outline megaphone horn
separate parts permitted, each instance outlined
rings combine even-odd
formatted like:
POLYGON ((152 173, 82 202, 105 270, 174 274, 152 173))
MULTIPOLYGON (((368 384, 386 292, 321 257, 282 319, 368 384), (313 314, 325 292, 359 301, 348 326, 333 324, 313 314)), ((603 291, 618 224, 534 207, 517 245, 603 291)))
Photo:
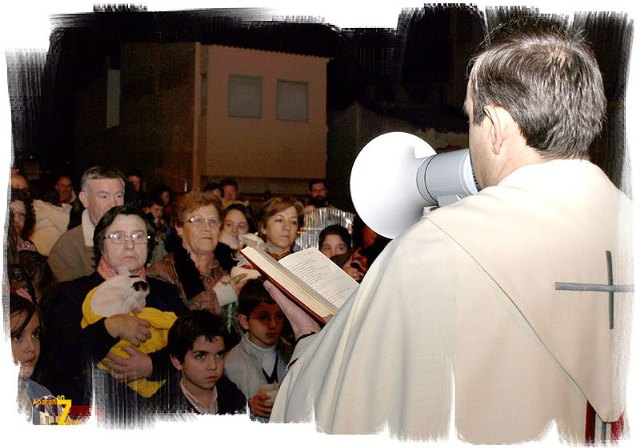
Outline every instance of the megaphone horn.
POLYGON ((377 233, 388 238, 394 238, 419 220, 423 213, 424 207, 433 206, 442 206, 478 191, 473 174, 468 149, 437 154, 429 144, 415 135, 403 132, 390 132, 379 136, 370 141, 359 153, 352 168, 350 181, 351 197, 357 212, 365 223, 377 233))

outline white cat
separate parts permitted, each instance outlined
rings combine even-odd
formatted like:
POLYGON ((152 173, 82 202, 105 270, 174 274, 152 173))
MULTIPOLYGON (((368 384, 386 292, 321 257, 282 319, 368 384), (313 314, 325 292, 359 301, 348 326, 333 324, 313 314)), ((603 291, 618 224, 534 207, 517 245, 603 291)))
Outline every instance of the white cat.
POLYGON ((118 314, 127 314, 131 311, 138 313, 142 311, 146 304, 146 298, 149 293, 149 286, 147 282, 140 277, 135 275, 130 275, 126 269, 119 268, 118 275, 106 280, 96 288, 91 301, 91 308, 94 313, 99 316, 108 317, 118 314))

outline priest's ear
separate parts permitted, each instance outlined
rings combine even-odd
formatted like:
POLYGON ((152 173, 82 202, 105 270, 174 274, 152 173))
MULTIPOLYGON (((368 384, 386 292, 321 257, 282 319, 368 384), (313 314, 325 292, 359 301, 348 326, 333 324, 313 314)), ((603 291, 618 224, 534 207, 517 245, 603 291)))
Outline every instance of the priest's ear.
POLYGON ((515 129, 519 134, 519 129, 510 113, 505 109, 499 106, 488 105, 484 107, 485 116, 489 119, 491 126, 491 146, 492 152, 496 155, 500 153, 502 146, 506 140, 512 137, 515 129))
POLYGON ((244 315, 245 314, 238 313, 238 321, 240 325, 243 330, 248 331, 249 329, 249 321, 248 316, 244 315))

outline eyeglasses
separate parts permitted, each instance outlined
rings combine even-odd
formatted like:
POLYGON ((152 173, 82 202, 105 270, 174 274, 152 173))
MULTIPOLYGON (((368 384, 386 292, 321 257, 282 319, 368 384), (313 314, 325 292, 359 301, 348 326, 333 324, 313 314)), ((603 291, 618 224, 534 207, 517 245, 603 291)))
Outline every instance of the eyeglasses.
POLYGON ((139 245, 146 245, 151 237, 144 232, 135 232, 129 236, 124 232, 115 232, 105 236, 105 238, 117 244, 123 244, 127 241, 131 240, 134 244, 139 245))
POLYGON ((200 216, 196 216, 187 220, 187 222, 199 227, 203 227, 206 224, 208 224, 215 227, 220 227, 220 220, 217 218, 205 218, 200 216))

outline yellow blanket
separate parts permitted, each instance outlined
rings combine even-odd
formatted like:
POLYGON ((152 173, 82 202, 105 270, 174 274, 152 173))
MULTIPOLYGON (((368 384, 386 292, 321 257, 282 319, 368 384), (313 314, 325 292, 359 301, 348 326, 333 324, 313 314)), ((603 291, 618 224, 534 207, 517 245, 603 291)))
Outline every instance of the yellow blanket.
MULTIPOLYGON (((150 324, 150 330, 151 336, 145 341, 135 348, 142 353, 147 354, 157 351, 165 347, 168 341, 168 334, 169 330, 175 321, 177 317, 174 312, 163 311, 150 307, 144 307, 140 313, 136 314, 130 311, 129 315, 138 317, 147 320, 150 324)), ((165 382, 148 380, 143 378, 143 379, 134 380, 127 383, 128 386, 142 396, 148 398, 155 394, 165 382)), ((104 317, 94 313, 91 307, 91 300, 97 288, 97 287, 88 292, 82 307, 83 315, 81 325, 82 329, 104 317)), ((121 347, 126 346, 133 346, 129 341, 121 340, 111 348, 109 353, 125 358, 129 358, 129 354, 121 347)), ((97 366, 104 370, 109 370, 101 361, 97 366)))

